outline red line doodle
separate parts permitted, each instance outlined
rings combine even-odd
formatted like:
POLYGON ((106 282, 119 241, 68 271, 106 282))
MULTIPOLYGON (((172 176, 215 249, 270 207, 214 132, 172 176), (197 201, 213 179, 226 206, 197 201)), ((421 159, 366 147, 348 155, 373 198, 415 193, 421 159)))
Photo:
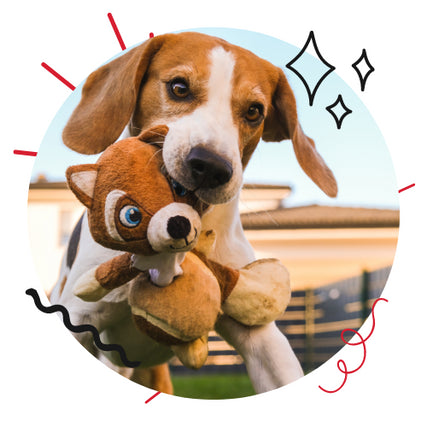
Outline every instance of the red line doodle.
POLYGON ((145 404, 149 403, 149 402, 160 394, 162 393, 159 391, 155 393, 155 394, 145 401, 145 404))
POLYGON ((374 309, 378 301, 383 301, 388 302, 388 300, 383 298, 377 298, 372 307, 372 327, 370 332, 366 338, 364 338, 356 331, 352 329, 344 329, 341 334, 341 338, 344 343, 353 346, 363 345, 363 359, 359 366, 352 370, 348 370, 345 361, 341 359, 337 361, 337 366, 339 371, 344 374, 344 378, 342 383, 337 389, 333 390, 328 390, 319 385, 318 387, 323 391, 327 393, 335 393, 342 389, 346 382, 349 374, 357 372, 364 364, 366 360, 366 347, 365 343, 371 336, 375 328, 375 320, 374 309), (361 340, 353 343, 345 340, 344 335, 347 332, 352 332, 356 334, 361 340))
POLYGON ((32 156, 36 156, 37 154, 37 152, 31 151, 19 150, 15 150, 14 149, 13 154, 18 155, 32 156))
POLYGON ((411 188, 415 186, 415 183, 411 184, 403 188, 398 191, 400 193, 411 188))
POLYGON ((111 13, 108 13, 107 15, 115 34, 118 40, 122 50, 125 50, 126 48, 120 33, 113 17, 111 13))
POLYGON ((67 80, 58 73, 48 65, 44 62, 42 62, 41 65, 44 68, 48 71, 59 80, 73 91, 75 90, 75 86, 73 85, 67 80))

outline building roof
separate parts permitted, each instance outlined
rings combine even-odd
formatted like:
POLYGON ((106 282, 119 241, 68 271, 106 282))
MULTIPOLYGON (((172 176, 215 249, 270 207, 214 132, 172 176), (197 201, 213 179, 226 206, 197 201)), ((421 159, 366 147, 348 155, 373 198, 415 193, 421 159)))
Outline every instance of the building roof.
MULTIPOLYGON (((245 230, 290 229, 361 228, 385 228, 390 227, 394 228, 399 226, 399 210, 389 209, 381 209, 358 207, 346 207, 311 205, 285 208, 279 206, 281 200, 291 192, 291 187, 278 185, 246 184, 243 188, 245 192, 244 200, 241 216, 243 226, 245 230), (255 197, 261 201, 267 210, 262 210, 245 212, 246 208, 257 200, 252 201, 250 197, 255 197), (266 204, 264 198, 268 195, 267 199, 272 198, 273 204, 266 204)), ((50 182, 43 179, 30 184, 30 190, 63 190, 68 189, 67 182, 50 182)), ((261 208, 257 204, 254 208, 261 208)))
MULTIPOLYGON (((66 181, 57 182, 49 181, 43 178, 39 179, 41 180, 34 181, 30 183, 30 189, 67 189, 68 186, 66 181)), ((281 191, 286 193, 291 191, 291 187, 286 185, 257 184, 245 184, 243 185, 243 189, 248 191, 253 190, 276 190, 281 191)))
POLYGON ((399 227, 399 211, 392 209, 380 209, 356 207, 346 207, 311 205, 288 208, 283 208, 267 211, 244 213, 241 216, 243 227, 248 230, 283 229, 350 228, 375 228, 399 227))
POLYGON ((35 189, 52 190, 62 190, 67 189, 69 188, 67 184, 67 182, 53 182, 42 180, 39 181, 31 182, 29 186, 30 191, 31 190, 35 189))

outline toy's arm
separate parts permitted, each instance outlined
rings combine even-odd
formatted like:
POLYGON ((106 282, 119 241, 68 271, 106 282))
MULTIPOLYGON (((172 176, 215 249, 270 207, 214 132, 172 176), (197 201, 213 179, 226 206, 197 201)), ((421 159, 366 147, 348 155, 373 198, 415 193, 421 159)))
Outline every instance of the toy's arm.
POLYGON ((285 310, 290 301, 291 291, 288 271, 278 259, 261 259, 249 264, 240 270, 233 269, 212 261, 203 253, 196 250, 195 254, 202 260, 215 275, 221 288, 222 304, 222 310, 228 315, 241 323, 249 326, 264 325, 277 319, 285 310))
POLYGON ((223 304, 229 296, 238 282, 240 274, 239 271, 220 264, 216 262, 209 259, 205 254, 198 250, 193 250, 194 254, 198 256, 203 262, 212 272, 215 276, 218 281, 221 291, 221 303, 223 304))
POLYGON ((239 271, 239 278, 231 293, 225 301, 222 306, 223 311, 231 317, 248 326, 263 325, 267 324, 275 320, 284 312, 288 305, 291 297, 291 289, 288 271, 278 259, 260 259, 249 264, 239 271))
POLYGON ((91 302, 96 301, 102 298, 112 290, 125 284, 137 276, 141 271, 133 266, 132 258, 132 254, 128 253, 124 253, 115 257, 104 263, 88 271, 78 279, 74 287, 74 294, 85 301, 91 302))

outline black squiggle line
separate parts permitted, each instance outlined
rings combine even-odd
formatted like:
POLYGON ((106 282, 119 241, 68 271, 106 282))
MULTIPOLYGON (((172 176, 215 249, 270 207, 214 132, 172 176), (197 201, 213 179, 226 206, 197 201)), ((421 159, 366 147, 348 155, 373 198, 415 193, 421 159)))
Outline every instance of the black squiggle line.
POLYGON ((71 323, 68 310, 63 306, 58 304, 50 306, 45 306, 41 303, 40 298, 36 290, 31 287, 24 292, 32 297, 37 308, 44 313, 50 314, 58 311, 62 313, 64 325, 71 331, 75 333, 90 332, 92 333, 95 344, 100 350, 107 351, 117 351, 124 365, 131 368, 134 368, 140 365, 140 362, 128 360, 123 347, 117 344, 104 344, 100 339, 99 332, 93 325, 85 324, 76 326, 71 323))

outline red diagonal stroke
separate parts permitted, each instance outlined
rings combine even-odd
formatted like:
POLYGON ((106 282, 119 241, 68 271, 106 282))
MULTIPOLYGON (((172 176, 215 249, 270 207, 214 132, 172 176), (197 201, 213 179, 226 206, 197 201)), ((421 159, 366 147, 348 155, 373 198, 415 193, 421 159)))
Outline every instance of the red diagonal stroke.
POLYGON ((35 156, 37 155, 37 152, 32 151, 20 150, 15 150, 14 149, 13 154, 18 155, 35 156))
POLYGON ((411 188, 415 186, 415 183, 411 184, 403 188, 398 191, 400 193, 411 188))
POLYGON ((107 15, 112 27, 115 34, 117 38, 122 49, 123 50, 127 49, 126 48, 120 33, 113 17, 111 13, 108 13, 107 15))
POLYGON ((41 65, 44 68, 48 71, 59 80, 73 91, 75 90, 75 86, 73 85, 67 80, 63 77, 57 72, 44 62, 42 62, 41 65))
POLYGON ((145 404, 149 403, 149 402, 160 394, 162 393, 159 391, 155 393, 155 394, 145 401, 145 404))

